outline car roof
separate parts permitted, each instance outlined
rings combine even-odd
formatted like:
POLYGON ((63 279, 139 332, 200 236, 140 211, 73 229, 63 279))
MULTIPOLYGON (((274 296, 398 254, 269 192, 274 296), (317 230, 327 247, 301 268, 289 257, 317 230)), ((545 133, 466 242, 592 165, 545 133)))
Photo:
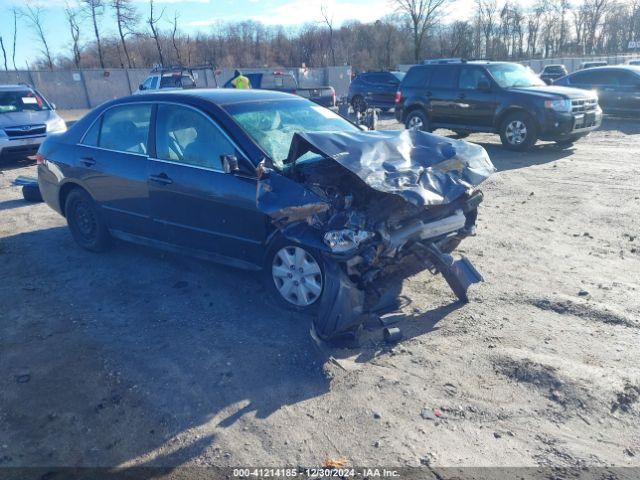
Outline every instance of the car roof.
POLYGON ((34 89, 30 86, 25 84, 12 84, 8 85, 0 85, 0 91, 6 91, 25 90, 32 90, 34 89))
POLYGON ((303 101, 305 99, 296 95, 277 91, 254 89, 240 89, 214 88, 209 88, 205 89, 173 90, 164 92, 160 90, 124 98, 134 98, 139 99, 148 97, 156 100, 160 100, 164 97, 175 99, 176 97, 191 98, 199 98, 218 105, 226 105, 238 103, 297 99, 303 101))
MULTIPOLYGON (((640 68, 636 66, 632 65, 607 65, 594 67, 587 69, 590 71, 608 71, 612 70, 629 71, 636 72, 636 73, 640 72, 640 68)), ((584 70, 580 70, 573 73, 577 73, 584 70)))

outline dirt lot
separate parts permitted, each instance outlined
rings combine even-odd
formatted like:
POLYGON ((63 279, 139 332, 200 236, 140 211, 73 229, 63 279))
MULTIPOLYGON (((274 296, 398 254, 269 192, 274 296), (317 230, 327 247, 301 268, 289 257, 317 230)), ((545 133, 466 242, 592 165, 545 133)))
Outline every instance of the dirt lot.
POLYGON ((640 466, 640 122, 607 119, 602 129, 567 151, 545 143, 529 153, 515 154, 503 150, 492 135, 471 135, 470 140, 485 145, 499 171, 483 187, 486 200, 480 210, 478 235, 462 244, 462 249, 484 275, 486 282, 473 287, 470 304, 460 306, 442 279, 423 272, 404 284, 407 306, 397 315, 405 340, 391 348, 384 345, 380 328, 371 323, 360 348, 318 350, 308 335, 308 321, 268 304, 257 275, 124 244, 98 256, 76 247, 63 219, 43 204, 26 204, 10 182, 19 174, 32 174, 34 166, 8 164, 0 176, 0 358, 0 466, 269 465, 317 465, 327 458, 346 458, 351 465, 421 466, 640 466))

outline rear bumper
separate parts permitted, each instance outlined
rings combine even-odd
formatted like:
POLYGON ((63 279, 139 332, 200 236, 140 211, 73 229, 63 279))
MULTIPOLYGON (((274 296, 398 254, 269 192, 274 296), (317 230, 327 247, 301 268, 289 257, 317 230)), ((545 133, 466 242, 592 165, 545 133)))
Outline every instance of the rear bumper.
POLYGON ((548 112, 540 126, 539 139, 554 141, 581 137, 586 135, 600 127, 602 122, 602 111, 598 108, 597 110, 583 113, 570 113, 548 112))
POLYGON ((38 165, 37 169, 38 177, 38 185, 44 202, 57 212, 64 216, 60 203, 59 198, 60 186, 57 178, 49 168, 45 165, 38 165))

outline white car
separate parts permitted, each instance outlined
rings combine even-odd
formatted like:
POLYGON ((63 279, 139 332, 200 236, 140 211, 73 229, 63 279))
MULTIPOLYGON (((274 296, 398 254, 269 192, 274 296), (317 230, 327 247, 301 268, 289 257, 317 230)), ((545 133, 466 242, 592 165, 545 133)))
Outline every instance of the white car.
POLYGON ((143 82, 135 93, 146 93, 151 91, 168 90, 175 90, 196 88, 196 83, 193 73, 188 69, 176 68, 178 69, 161 69, 153 70, 149 76, 143 82))

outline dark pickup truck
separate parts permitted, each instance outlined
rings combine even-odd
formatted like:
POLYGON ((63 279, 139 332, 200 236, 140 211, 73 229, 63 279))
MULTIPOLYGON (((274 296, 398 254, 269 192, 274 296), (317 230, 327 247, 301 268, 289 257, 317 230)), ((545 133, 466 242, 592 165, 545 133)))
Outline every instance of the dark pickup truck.
MULTIPOLYGON (((284 72, 276 71, 272 73, 251 73, 243 72, 243 75, 249 78, 252 89, 272 90, 295 94, 302 97, 310 100, 320 105, 327 107, 336 107, 336 94, 334 88, 330 86, 324 86, 308 88, 302 88, 298 86, 298 82, 293 74, 289 72, 284 72)), ((224 84, 224 88, 234 88, 231 83, 232 79, 230 79, 224 84)))

